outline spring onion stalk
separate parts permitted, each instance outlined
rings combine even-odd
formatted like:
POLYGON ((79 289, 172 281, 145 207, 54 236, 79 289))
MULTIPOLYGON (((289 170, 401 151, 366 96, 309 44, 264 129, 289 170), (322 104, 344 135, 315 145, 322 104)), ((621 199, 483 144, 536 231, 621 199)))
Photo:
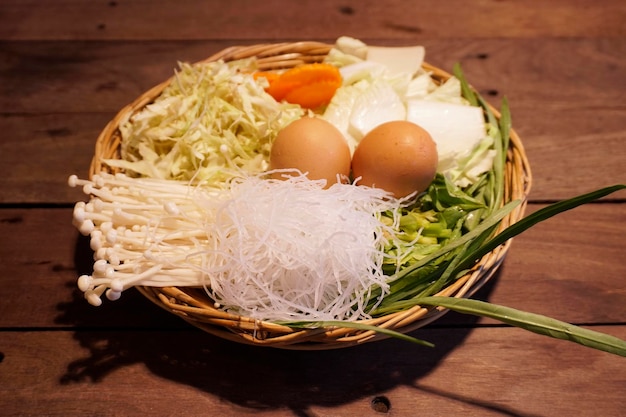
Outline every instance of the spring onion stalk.
MULTIPOLYGON (((556 215, 584 204, 586 204, 620 190, 625 189, 626 185, 615 185, 604 188, 547 206, 518 221, 473 250, 465 252, 456 263, 456 268, 449 275, 458 277, 467 269, 483 256, 512 238, 533 226, 556 215)), ((478 228, 453 242, 450 248, 444 248, 440 252, 433 254, 431 258, 426 258, 420 263, 412 266, 401 272, 402 278, 412 272, 418 271, 446 253, 470 242, 476 242, 477 237, 483 236, 489 232, 490 228, 499 221, 499 217, 507 214, 511 207, 505 206, 500 212, 499 216, 494 216, 489 221, 485 222, 478 228)), ((386 302, 376 309, 376 315, 380 315, 395 311, 402 310, 412 306, 420 304, 420 296, 409 293, 406 288, 395 287, 392 283, 390 296, 384 298, 386 302)), ((515 202, 509 203, 513 207, 515 202)), ((436 289, 441 289, 440 284, 436 289)))
POLYGON ((436 296, 419 298, 419 304, 424 306, 443 307, 460 313, 492 318, 505 323, 542 335, 573 342, 592 348, 617 355, 626 357, 626 341, 610 335, 577 326, 548 317, 478 300, 436 296))
POLYGON ((483 236, 491 234, 494 227, 520 202, 514 201, 508 204, 499 210, 473 230, 458 238, 450 242, 438 251, 408 267, 403 269, 394 277, 392 277, 390 294, 386 297, 376 311, 374 315, 380 315, 406 308, 404 302, 401 308, 397 308, 393 302, 416 296, 415 295, 416 290, 423 290, 420 284, 428 283, 431 290, 443 288, 442 282, 438 280, 442 275, 432 276, 443 273, 443 269, 439 268, 434 271, 430 274, 422 275, 425 267, 427 270, 434 267, 438 264, 443 264, 447 265, 450 259, 454 258, 463 247, 469 243, 483 236))
MULTIPOLYGON (((492 318, 528 331, 555 338, 574 342, 592 348, 626 357, 626 341, 612 336, 586 329, 548 317, 476 300, 437 296, 432 295, 463 275, 486 254, 533 226, 556 215, 626 188, 623 184, 606 187, 550 205, 524 218, 495 235, 495 230, 505 216, 521 202, 513 200, 502 207, 504 184, 504 170, 510 137, 511 119, 507 101, 503 100, 499 121, 483 98, 471 89, 464 77, 459 65, 454 68, 455 75, 461 82, 461 87, 465 97, 471 104, 481 106, 485 111, 487 122, 497 139, 494 144, 496 153, 492 170, 465 191, 468 201, 481 201, 483 206, 471 206, 465 207, 473 211, 474 217, 468 221, 466 214, 465 225, 470 227, 466 233, 448 241, 438 250, 401 269, 391 277, 390 292, 372 313, 375 317, 406 309, 417 305, 435 307, 442 307, 462 313, 492 318)), ((436 180, 423 200, 431 199, 439 210, 444 209, 442 202, 460 204, 452 198, 458 192, 443 178, 439 178, 439 184, 436 180)), ((390 336, 398 338, 398 334, 390 333, 385 329, 378 329, 390 336)), ((305 327, 304 323, 295 323, 300 327, 305 327)))
POLYGON ((302 322, 286 322, 282 323, 294 328, 310 329, 321 328, 351 328, 357 330, 371 331, 409 342, 428 347, 435 347, 433 343, 402 333, 389 329, 378 326, 368 325, 361 322, 347 321, 322 321, 316 322, 304 321, 302 322))

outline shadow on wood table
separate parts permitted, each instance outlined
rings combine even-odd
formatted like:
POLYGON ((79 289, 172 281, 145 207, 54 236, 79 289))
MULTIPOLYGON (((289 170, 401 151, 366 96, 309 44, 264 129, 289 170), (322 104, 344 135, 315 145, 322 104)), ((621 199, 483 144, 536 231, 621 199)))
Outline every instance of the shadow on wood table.
MULTIPOLYGON (((342 349, 323 351, 298 351, 250 346, 222 340, 196 329, 174 315, 160 309, 134 290, 129 290, 116 302, 105 301, 101 307, 94 308, 85 301, 73 282, 67 282, 67 301, 58 305, 57 324, 68 326, 74 333, 74 338, 88 353, 86 357, 78 358, 67 364, 67 371, 61 378, 61 384, 99 383, 119 369, 141 363, 156 376, 193 387, 245 408, 260 410, 288 408, 298 415, 307 415, 306 410, 312 406, 331 407, 378 395, 400 385, 420 389, 419 380, 428 374, 466 338, 478 319, 468 316, 459 317, 451 313, 429 327, 415 331, 412 335, 435 343, 436 347, 432 349, 393 339, 342 349)), ((76 245, 76 269, 78 274, 91 272, 91 254, 86 239, 79 238, 76 245)), ((480 298, 487 298, 498 275, 480 290, 480 298)))

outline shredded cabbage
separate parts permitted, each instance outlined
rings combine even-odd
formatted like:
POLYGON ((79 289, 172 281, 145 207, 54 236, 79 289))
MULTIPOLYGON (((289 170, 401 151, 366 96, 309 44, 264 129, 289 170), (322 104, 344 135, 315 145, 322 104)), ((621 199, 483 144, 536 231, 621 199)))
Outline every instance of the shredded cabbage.
POLYGON ((251 173, 257 173, 267 169, 271 144, 280 129, 304 114, 304 110, 297 105, 276 102, 264 89, 264 79, 254 80, 251 74, 255 66, 255 61, 251 59, 226 63, 221 61, 195 64, 181 63, 172 81, 153 102, 120 124, 121 140, 121 159, 104 161, 110 166, 124 169, 128 173, 148 177, 166 179, 223 182, 233 176, 232 170, 244 170, 251 173))

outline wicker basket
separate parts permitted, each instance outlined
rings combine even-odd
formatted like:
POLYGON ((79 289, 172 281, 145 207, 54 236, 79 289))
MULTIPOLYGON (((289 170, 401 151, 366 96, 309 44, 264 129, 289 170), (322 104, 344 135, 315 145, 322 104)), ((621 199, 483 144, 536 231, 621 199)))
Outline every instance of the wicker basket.
MULTIPOLYGON (((268 346, 287 349, 318 350, 346 347, 389 337, 377 332, 338 327, 302 330, 228 313, 213 307, 213 302, 202 288, 156 287, 138 287, 139 291, 149 299, 166 310, 179 316, 196 327, 225 339, 248 344, 268 346)), ((256 56, 261 70, 274 70, 288 68, 299 64, 322 61, 333 45, 315 42, 298 42, 230 47, 206 59, 205 61, 223 60, 228 61, 256 56)), ((502 221, 500 230, 522 218, 526 205, 526 200, 531 184, 530 168, 521 142, 516 132, 512 130, 506 165, 505 202, 518 199, 523 202, 502 221)), ((159 95, 170 81, 166 80, 143 94, 120 111, 98 136, 89 176, 108 169, 101 161, 108 158, 118 158, 121 139, 118 127, 120 121, 150 103, 159 95)), ((511 243, 510 239, 506 244, 502 245, 482 258, 472 270, 436 295, 459 297, 469 297, 493 276, 503 259, 511 243)), ((414 307, 363 322, 405 333, 421 327, 435 320, 445 313, 446 309, 414 307)), ((440 82, 449 78, 450 74, 425 63, 423 67, 432 73, 434 79, 440 82)), ((500 113, 492 109, 498 118, 500 113)))

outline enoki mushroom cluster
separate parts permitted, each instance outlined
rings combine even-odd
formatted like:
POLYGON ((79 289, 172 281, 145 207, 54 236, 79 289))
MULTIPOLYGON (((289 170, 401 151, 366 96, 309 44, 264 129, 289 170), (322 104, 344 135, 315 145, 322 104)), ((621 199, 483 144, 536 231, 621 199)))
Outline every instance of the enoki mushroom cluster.
POLYGON ((103 294, 110 300, 117 300, 123 291, 133 286, 180 286, 204 287, 217 306, 236 313, 263 320, 353 320, 369 317, 364 309, 374 288, 381 288, 382 297, 388 293, 388 285, 382 270, 385 243, 394 236, 395 225, 381 221, 380 212, 398 212, 403 202, 392 198, 382 190, 338 183, 324 190, 325 181, 310 181, 304 175, 286 176, 284 180, 245 176, 235 178, 226 187, 220 188, 152 178, 132 178, 122 174, 101 173, 88 180, 70 176, 69 186, 81 186, 91 201, 76 203, 74 211, 74 224, 81 233, 89 236, 95 259, 92 275, 82 275, 77 285, 91 304, 100 306, 103 294))

